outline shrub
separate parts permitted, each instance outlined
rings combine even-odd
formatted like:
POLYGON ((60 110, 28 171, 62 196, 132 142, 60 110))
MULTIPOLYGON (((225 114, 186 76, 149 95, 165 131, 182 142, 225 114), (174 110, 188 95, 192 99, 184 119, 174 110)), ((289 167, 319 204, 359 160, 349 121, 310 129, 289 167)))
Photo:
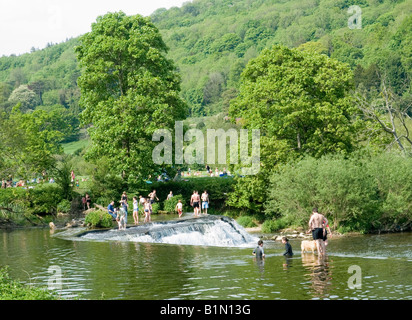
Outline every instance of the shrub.
POLYGON ((153 214, 157 214, 160 208, 160 203, 155 202, 155 203, 152 204, 152 212, 153 214))
POLYGON ((278 219, 272 219, 264 221, 264 222, 262 225, 261 229, 263 233, 270 233, 283 229, 289 225, 289 223, 285 218, 282 218, 278 219))
POLYGON ((57 294, 49 291, 45 288, 37 288, 30 286, 26 286, 17 281, 10 279, 7 268, 0 268, 0 300, 57 300, 57 294))
POLYGON ((57 210, 58 212, 67 213, 70 211, 71 207, 71 202, 69 200, 63 199, 57 206, 57 210))
POLYGON ((46 184, 42 185, 38 185, 33 189, 29 189, 27 197, 30 203, 29 212, 33 214, 38 214, 42 215, 47 214, 54 214, 57 210, 57 206, 63 199, 62 193, 60 188, 54 184, 46 184))
POLYGON ((213 207, 223 206, 228 194, 233 190, 234 183, 234 179, 230 177, 222 178, 224 177, 201 177, 197 178, 193 178, 187 179, 188 181, 183 180, 181 181, 157 182, 147 186, 147 190, 142 193, 146 195, 154 189, 157 191, 157 195, 161 200, 166 198, 170 191, 177 195, 181 195, 183 204, 189 205, 190 199, 194 190, 198 190, 199 194, 202 194, 204 190, 207 190, 210 200, 209 209, 211 205, 213 207))
POLYGON ((236 218, 237 223, 244 227, 250 228, 252 227, 256 227, 256 223, 254 221, 252 217, 248 216, 240 216, 237 220, 236 218))
POLYGON ((86 217, 85 220, 85 224, 90 226, 94 228, 109 228, 113 226, 112 218, 113 217, 106 212, 101 210, 91 211, 86 217))
MULTIPOLYGON (((268 201, 265 203, 266 215, 271 218, 276 217, 284 217, 292 224, 306 227, 313 207, 317 207, 329 219, 329 223, 335 230, 356 231, 365 233, 377 230, 406 230, 411 227, 412 211, 410 204, 412 200, 412 158, 394 153, 387 153, 379 155, 371 155, 359 153, 354 153, 349 159, 341 155, 326 156, 319 159, 307 158, 295 163, 289 163, 282 166, 270 178, 268 201)), ((271 230, 278 227, 275 222, 267 222, 266 227, 271 230)))

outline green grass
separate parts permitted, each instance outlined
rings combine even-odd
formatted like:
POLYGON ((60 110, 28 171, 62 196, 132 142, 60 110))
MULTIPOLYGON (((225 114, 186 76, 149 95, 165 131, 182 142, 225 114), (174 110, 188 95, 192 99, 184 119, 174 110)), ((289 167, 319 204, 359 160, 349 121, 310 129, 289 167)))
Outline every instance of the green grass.
POLYGON ((6 268, 0 268, 0 300, 55 300, 59 298, 56 292, 50 291, 46 288, 34 287, 21 284, 19 281, 11 279, 8 273, 8 269, 6 268))
POLYGON ((62 144, 64 151, 64 153, 69 154, 73 154, 78 150, 84 148, 85 148, 90 144, 90 140, 88 139, 80 139, 82 140, 75 141, 68 143, 62 144))

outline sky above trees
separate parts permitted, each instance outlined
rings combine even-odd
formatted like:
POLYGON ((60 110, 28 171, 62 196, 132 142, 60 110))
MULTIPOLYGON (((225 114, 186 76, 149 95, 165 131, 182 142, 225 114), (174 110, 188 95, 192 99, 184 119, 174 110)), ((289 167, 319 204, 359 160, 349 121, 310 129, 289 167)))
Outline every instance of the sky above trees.
POLYGON ((28 52, 33 48, 38 49, 42 49, 49 43, 60 43, 68 38, 75 37, 90 31, 91 25, 99 15, 103 15, 108 12, 122 11, 129 15, 140 14, 144 16, 148 16, 159 8, 170 8, 174 6, 180 7, 185 2, 189 0, 162 0, 140 1, 120 0, 115 1, 109 0, 89 0, 85 1, 79 0, 66 1, 60 0, 17 0, 15 1, 0 1, 0 56, 14 54, 18 55, 28 52))

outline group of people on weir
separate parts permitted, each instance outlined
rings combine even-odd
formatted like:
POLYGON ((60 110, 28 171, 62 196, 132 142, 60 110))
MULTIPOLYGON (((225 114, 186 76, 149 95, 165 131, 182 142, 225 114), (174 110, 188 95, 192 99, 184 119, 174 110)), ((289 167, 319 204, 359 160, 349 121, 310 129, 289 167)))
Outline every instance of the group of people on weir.
MULTIPOLYGON (((139 206, 142 208, 144 216, 144 222, 150 222, 153 209, 152 205, 159 200, 156 194, 156 190, 153 190, 147 197, 139 196, 139 200, 136 195, 133 198, 133 213, 134 225, 139 225, 139 206)), ((118 224, 119 230, 125 230, 127 225, 128 208, 129 208, 127 193, 124 191, 119 202, 120 206, 116 208, 115 206, 115 200, 111 201, 107 208, 108 213, 118 224)), ((207 210, 209 206, 209 196, 206 190, 199 197, 198 191, 195 190, 191 196, 190 203, 194 210, 194 216, 199 217, 201 213, 201 208, 203 209, 203 213, 207 216, 207 210)), ((179 218, 183 215, 183 202, 179 199, 175 207, 175 211, 177 211, 179 218)), ((174 196, 171 190, 166 199, 167 200, 171 199, 174 196)))
MULTIPOLYGON (((319 256, 324 256, 326 253, 326 247, 328 244, 327 236, 329 231, 329 235, 333 236, 329 227, 328 220, 325 216, 319 213, 316 207, 312 209, 312 214, 309 220, 309 229, 306 233, 312 233, 312 237, 316 244, 316 248, 319 256)), ((263 240, 259 240, 257 247, 253 250, 252 254, 258 258, 261 259, 265 258, 265 255, 263 247, 263 240)), ((292 257, 293 253, 292 246, 291 246, 287 237, 283 236, 282 239, 282 243, 285 244, 285 252, 282 254, 286 257, 292 257)))
MULTIPOLYGON (((328 243, 327 237, 328 233, 332 236, 327 219, 323 214, 319 213, 316 207, 312 209, 312 214, 309 219, 309 229, 307 233, 312 233, 312 237, 316 244, 317 251, 320 256, 324 256, 326 252, 326 247, 328 243)), ((144 220, 145 223, 151 221, 151 215, 153 210, 152 206, 158 198, 155 189, 147 197, 139 196, 139 200, 136 195, 133 198, 133 213, 134 225, 139 225, 139 206, 143 208, 144 220)), ((107 208, 108 212, 118 224, 119 230, 125 230, 127 225, 128 207, 128 197, 126 191, 124 191, 119 202, 120 206, 117 208, 114 207, 115 202, 111 201, 107 208)), ((203 209, 203 214, 207 216, 207 210, 209 207, 209 195, 205 189, 201 196, 196 189, 191 196, 190 203, 194 210, 193 215, 199 217, 203 209)), ((293 257, 293 250, 288 238, 284 236, 281 241, 285 246, 285 252, 282 254, 286 257, 293 257)), ((253 250, 252 254, 260 259, 266 258, 263 247, 263 240, 259 240, 257 247, 253 250)), ((179 199, 176 205, 175 210, 180 218, 183 213, 183 205, 181 200, 179 199)), ((169 200, 174 196, 171 190, 166 199, 169 200)))

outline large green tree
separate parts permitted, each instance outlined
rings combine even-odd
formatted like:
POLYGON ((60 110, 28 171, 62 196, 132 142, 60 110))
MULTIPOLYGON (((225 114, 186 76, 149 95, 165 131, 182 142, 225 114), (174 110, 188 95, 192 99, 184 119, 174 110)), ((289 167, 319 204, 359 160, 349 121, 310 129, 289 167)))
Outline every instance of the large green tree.
POLYGON ((242 122, 245 128, 261 130, 262 160, 264 165, 270 167, 300 155, 308 154, 317 157, 332 152, 350 152, 354 148, 358 111, 349 93, 353 86, 353 74, 348 66, 338 61, 312 51, 301 51, 281 46, 275 46, 270 49, 263 50, 259 57, 250 61, 243 73, 239 96, 234 100, 230 107, 231 118, 242 118, 242 122))
POLYGON ((44 171, 48 171, 54 168, 56 161, 54 155, 63 152, 59 143, 63 135, 52 123, 56 121, 55 116, 42 110, 37 110, 31 113, 22 113, 20 110, 20 104, 12 109, 10 114, 3 112, 0 118, 0 176, 4 177, 10 175, 24 177, 29 177, 35 174, 40 174, 44 171))
POLYGON ((80 38, 80 44, 76 49, 82 72, 78 82, 81 92, 81 104, 84 109, 81 115, 81 120, 84 125, 90 125, 88 130, 93 144, 88 151, 88 158, 97 159, 106 155, 112 169, 126 177, 143 178, 157 168, 152 159, 153 148, 152 135, 155 130, 173 128, 175 120, 185 118, 187 107, 179 96, 180 86, 180 78, 172 61, 166 57, 168 49, 163 41, 160 33, 150 20, 139 15, 127 16, 122 11, 98 17, 96 23, 92 23, 92 30, 80 38))
POLYGON ((266 178, 277 165, 307 155, 318 157, 330 153, 350 153, 355 147, 359 122, 357 117, 358 111, 350 95, 350 91, 353 87, 353 74, 347 65, 311 50, 302 51, 277 45, 262 51, 257 58, 250 61, 242 74, 239 96, 232 102, 229 110, 232 118, 239 118, 246 129, 260 129, 261 137, 261 172, 256 176, 243 178, 230 199, 229 204, 243 207, 247 202, 261 205, 248 204, 247 207, 252 210, 260 209, 265 197, 268 182, 266 178))

